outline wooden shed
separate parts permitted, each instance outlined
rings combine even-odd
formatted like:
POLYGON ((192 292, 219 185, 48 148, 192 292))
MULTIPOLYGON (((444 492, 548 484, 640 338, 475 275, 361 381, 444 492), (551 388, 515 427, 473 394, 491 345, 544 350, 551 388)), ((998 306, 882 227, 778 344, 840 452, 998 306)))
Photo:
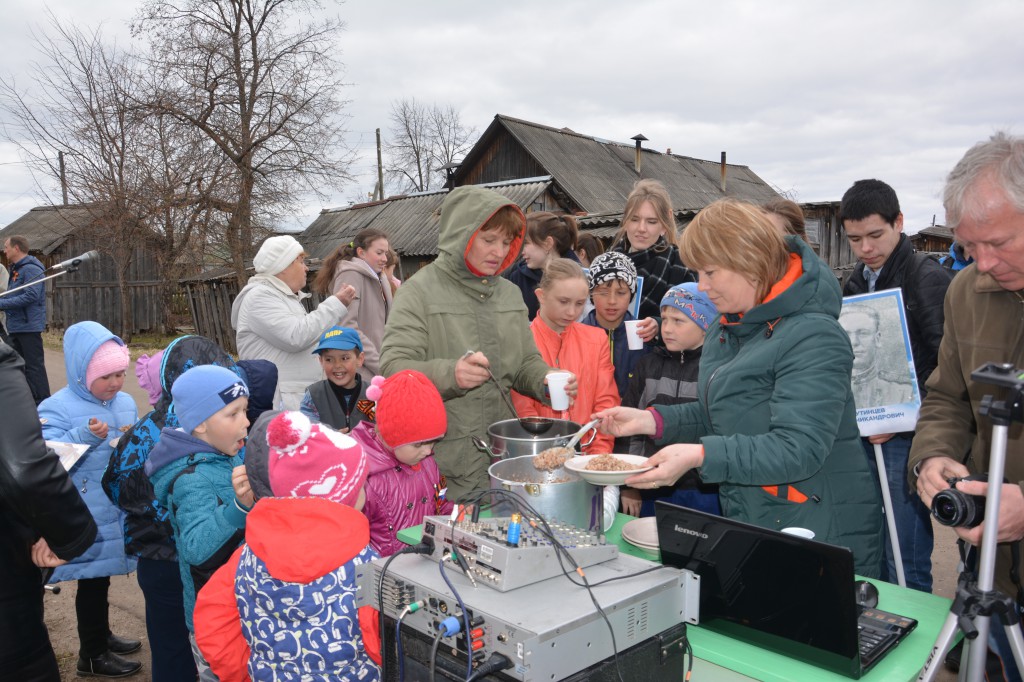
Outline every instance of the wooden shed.
POLYGON ((918 251, 941 253, 947 254, 954 240, 953 232, 947 227, 943 225, 932 225, 919 231, 910 237, 911 242, 918 251))
MULTIPOLYGON (((22 235, 29 241, 31 255, 35 256, 48 268, 92 250, 100 251, 99 258, 82 263, 79 270, 46 281, 48 328, 62 330, 79 321, 93 320, 116 332, 122 327, 119 287, 115 261, 106 253, 101 239, 91 234, 100 214, 94 206, 38 206, 0 230, 0 242, 13 235, 22 235)), ((162 321, 161 281, 158 263, 142 242, 132 249, 132 260, 128 274, 129 298, 132 316, 131 334, 160 329, 162 321)))

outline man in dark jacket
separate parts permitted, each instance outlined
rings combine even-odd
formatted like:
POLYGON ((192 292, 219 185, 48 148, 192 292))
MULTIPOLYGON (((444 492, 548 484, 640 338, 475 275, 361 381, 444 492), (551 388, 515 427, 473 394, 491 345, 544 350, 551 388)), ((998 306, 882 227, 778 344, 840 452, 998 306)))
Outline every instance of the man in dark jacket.
POLYGON ((0 342, 0 677, 13 680, 59 682, 60 674, 43 619, 43 581, 39 567, 54 567, 84 553, 96 539, 97 527, 87 507, 55 454, 45 446, 38 420, 22 370, 22 361, 9 346, 0 342))
MULTIPOLYGON (((858 180, 842 197, 839 216, 852 250, 860 261, 844 289, 844 296, 898 288, 902 291, 914 363, 919 386, 923 396, 925 382, 936 365, 943 326, 943 300, 952 276, 938 262, 915 252, 908 238, 903 233, 903 217, 895 191, 881 180, 858 180)), ((932 587, 931 562, 933 535, 929 511, 908 485, 906 470, 913 432, 898 434, 884 434, 861 439, 873 469, 875 465, 873 444, 881 444, 892 501, 894 517, 908 587, 930 592, 932 587)), ((895 581, 895 566, 890 542, 885 543, 888 579, 895 581)))
POLYGON ((51 395, 45 367, 41 334, 46 324, 46 304, 45 283, 40 283, 25 287, 24 285, 43 278, 44 266, 36 257, 29 255, 29 245, 27 239, 20 235, 13 235, 4 241, 4 250, 10 266, 9 289, 23 288, 0 298, 0 309, 7 313, 7 328, 12 347, 23 357, 25 375, 36 405, 51 395))

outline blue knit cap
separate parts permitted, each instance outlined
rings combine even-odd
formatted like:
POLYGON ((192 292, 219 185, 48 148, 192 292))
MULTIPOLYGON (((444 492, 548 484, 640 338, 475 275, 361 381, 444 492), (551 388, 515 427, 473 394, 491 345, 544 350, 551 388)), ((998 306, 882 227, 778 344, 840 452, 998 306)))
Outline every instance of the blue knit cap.
POLYGON ((192 432, 207 419, 238 398, 249 396, 249 390, 240 377, 229 369, 215 365, 199 365, 185 371, 174 383, 171 390, 175 411, 182 429, 188 433, 192 432))
POLYGON ((705 332, 718 315, 717 309, 704 292, 699 291, 697 284, 688 282, 674 286, 668 290, 660 303, 660 307, 674 307, 685 314, 705 332))

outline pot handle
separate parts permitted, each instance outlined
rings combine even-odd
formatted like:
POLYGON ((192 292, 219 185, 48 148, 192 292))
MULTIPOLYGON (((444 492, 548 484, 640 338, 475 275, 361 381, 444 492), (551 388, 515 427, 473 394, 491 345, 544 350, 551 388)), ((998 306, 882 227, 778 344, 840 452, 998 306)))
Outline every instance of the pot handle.
POLYGON ((494 453, 492 449, 487 444, 487 443, 477 436, 471 436, 471 440, 478 451, 489 456, 493 459, 501 459, 500 455, 494 453))
POLYGON ((586 441, 579 444, 581 449, 588 446, 592 444, 598 434, 598 429, 596 426, 591 428, 591 432, 589 437, 586 441))

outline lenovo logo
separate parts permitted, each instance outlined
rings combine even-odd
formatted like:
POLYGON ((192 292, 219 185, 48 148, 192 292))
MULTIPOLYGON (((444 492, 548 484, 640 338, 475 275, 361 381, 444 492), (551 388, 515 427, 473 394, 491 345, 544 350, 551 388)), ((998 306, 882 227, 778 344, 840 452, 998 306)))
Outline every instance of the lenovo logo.
POLYGON ((680 525, 674 525, 675 532, 682 533, 693 536, 703 539, 708 539, 708 535, 692 529, 679 526, 680 525))

